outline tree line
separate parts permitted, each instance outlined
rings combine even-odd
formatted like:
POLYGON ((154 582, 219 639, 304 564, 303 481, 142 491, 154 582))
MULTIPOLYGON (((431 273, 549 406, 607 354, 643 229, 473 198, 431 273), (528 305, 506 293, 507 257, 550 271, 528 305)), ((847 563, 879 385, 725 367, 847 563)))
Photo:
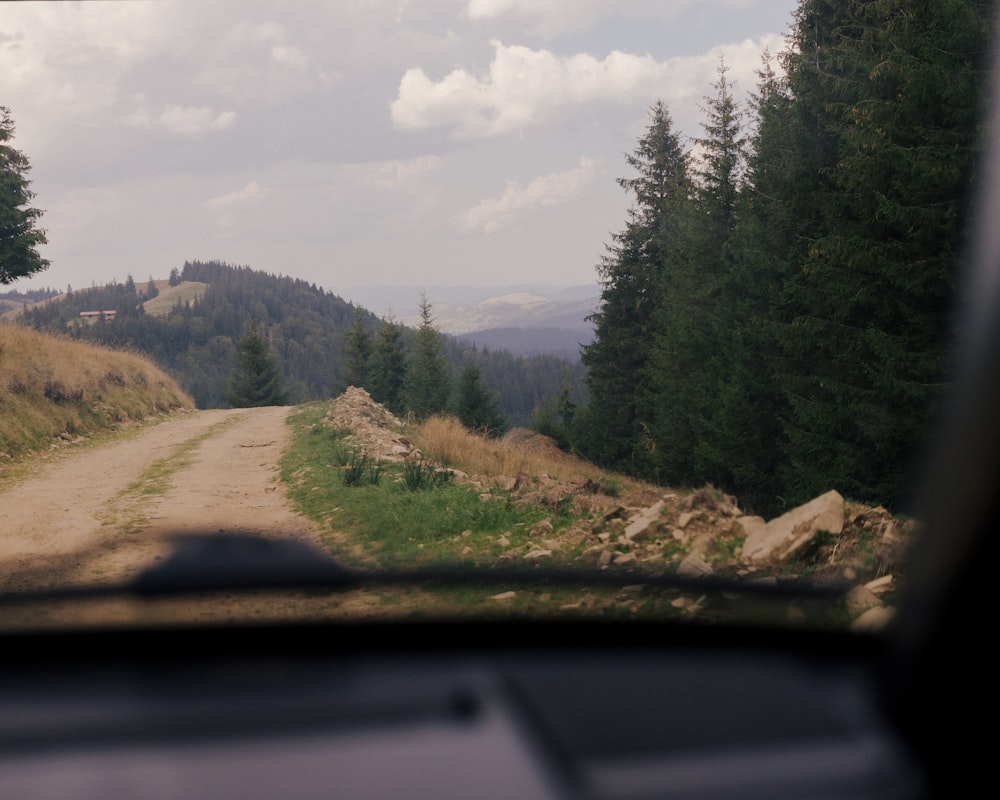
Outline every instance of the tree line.
POLYGON ((554 421, 564 441, 604 466, 672 485, 713 483, 761 513, 774 513, 833 487, 855 499, 900 508, 905 504, 911 464, 923 445, 949 378, 967 197, 975 174, 985 102, 993 3, 958 0, 869 0, 849 3, 803 0, 796 11, 784 51, 765 55, 747 104, 738 103, 724 60, 703 106, 702 136, 688 143, 675 130, 666 104, 653 104, 646 130, 626 160, 634 175, 618 182, 635 200, 622 229, 613 236, 599 265, 603 304, 594 316, 596 339, 583 350, 590 400, 581 406, 566 404, 554 421))
MULTIPOLYGON (((171 284, 196 281, 208 285, 202 298, 178 303, 165 315, 146 314, 143 305, 156 291, 155 282, 136 282, 130 275, 124 282, 68 292, 63 299, 27 308, 20 319, 37 329, 146 353, 175 377, 201 408, 230 406, 245 392, 233 384, 234 373, 264 369, 265 356, 273 357, 278 382, 275 396, 292 404, 334 396, 351 384, 362 386, 396 412, 422 416, 430 409, 453 412, 481 391, 484 403, 498 415, 485 426, 495 431, 511 425, 530 425, 533 416, 559 394, 566 379, 582 385, 582 365, 552 356, 521 357, 499 350, 479 349, 436 331, 427 302, 428 321, 415 330, 391 319, 382 319, 307 281, 218 262, 191 261, 171 273, 171 284), (441 383, 447 391, 420 389, 416 376, 406 377, 417 360, 442 374, 429 384, 441 383), (113 318, 81 322, 80 312, 95 309, 116 311, 113 318), (370 362, 362 369, 359 359, 364 337, 370 339, 370 362), (256 336, 266 345, 266 353, 257 352, 256 336)), ((243 385, 251 394, 264 391, 263 384, 252 391, 243 385)))

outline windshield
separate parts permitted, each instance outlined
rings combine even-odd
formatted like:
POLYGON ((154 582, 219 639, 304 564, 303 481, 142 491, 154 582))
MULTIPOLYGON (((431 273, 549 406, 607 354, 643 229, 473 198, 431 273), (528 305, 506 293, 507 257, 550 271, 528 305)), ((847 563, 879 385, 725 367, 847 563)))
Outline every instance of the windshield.
POLYGON ((0 14, 0 568, 1 625, 455 615, 780 622, 878 631, 891 617, 920 521, 913 513, 916 472, 952 377, 970 196, 981 151, 991 20, 990 4, 774 2, 517 2, 457 0, 437 3, 5 3, 0 14))

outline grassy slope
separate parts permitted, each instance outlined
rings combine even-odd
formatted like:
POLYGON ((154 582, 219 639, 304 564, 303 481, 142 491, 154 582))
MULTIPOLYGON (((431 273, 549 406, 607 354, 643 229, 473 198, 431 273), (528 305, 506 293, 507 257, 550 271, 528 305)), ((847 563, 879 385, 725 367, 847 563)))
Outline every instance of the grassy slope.
MULTIPOLYGON (((143 307, 146 314, 162 316, 168 314, 175 305, 187 301, 193 301, 204 296, 208 284, 202 282, 190 281, 183 282, 174 287, 169 286, 169 282, 165 280, 155 281, 159 294, 154 298, 143 303, 143 307)), ((145 284, 137 284, 137 289, 142 292, 145 288, 145 284)))
POLYGON ((112 427, 127 420, 138 421, 180 408, 193 408, 193 402, 173 380, 149 360, 137 354, 118 351, 39 333, 20 326, 0 323, 0 462, 45 449, 61 435, 81 436, 112 427))
MULTIPOLYGON (((159 293, 156 297, 143 303, 145 313, 155 315, 166 315, 178 302, 193 301, 204 296, 208 284, 195 281, 186 281, 174 287, 169 286, 169 280, 155 280, 159 293)), ((0 318, 12 320, 20 315, 24 308, 24 304, 12 301, 0 301, 0 318)), ((34 303, 27 304, 29 308, 35 305, 41 305, 66 299, 65 293, 34 303)), ((137 291, 144 292, 146 287, 146 282, 136 282, 137 291)), ((81 289, 80 292, 86 292, 88 289, 81 289)))

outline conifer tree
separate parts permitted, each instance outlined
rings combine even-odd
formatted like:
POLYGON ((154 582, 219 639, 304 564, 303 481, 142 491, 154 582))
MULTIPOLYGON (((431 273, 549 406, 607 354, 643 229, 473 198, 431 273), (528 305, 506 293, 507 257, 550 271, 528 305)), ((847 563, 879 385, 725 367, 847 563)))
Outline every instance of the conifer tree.
POLYGON ((805 181, 789 170, 796 144, 791 116, 792 100, 783 79, 776 73, 771 53, 764 51, 756 91, 749 93, 749 113, 752 132, 748 138, 746 169, 737 203, 730 270, 723 276, 721 293, 728 315, 727 335, 721 346, 725 367, 720 371, 712 425, 703 427, 702 464, 710 451, 713 461, 708 480, 739 496, 743 509, 771 517, 781 511, 782 488, 778 478, 784 435, 785 402, 777 377, 779 367, 778 322, 783 320, 782 291, 790 266, 796 264, 800 243, 791 223, 796 192, 802 191, 805 181))
POLYGON ((455 414, 465 427, 475 432, 494 437, 501 435, 508 427, 498 408, 496 400, 483 384, 479 367, 472 360, 467 358, 463 366, 458 382, 456 397, 453 408, 455 414))
POLYGON ((44 230, 38 228, 38 221, 42 214, 42 210, 28 206, 34 196, 27 175, 30 170, 30 164, 26 155, 7 143, 14 137, 15 128, 9 107, 0 106, 0 285, 9 284, 22 277, 28 277, 47 268, 50 262, 40 256, 37 248, 47 242, 44 230))
POLYGON ((683 252, 664 270, 655 327, 656 345, 653 362, 655 394, 662 401, 655 405, 652 432, 661 477, 667 480, 694 483, 719 480, 725 462, 715 446, 726 439, 717 416, 717 394, 727 370, 726 345, 732 334, 731 299, 722 292, 733 268, 733 235, 737 218, 737 199, 744 167, 743 111, 735 100, 724 59, 719 62, 713 95, 705 98, 703 136, 695 141, 699 151, 694 168, 692 199, 688 209, 683 252))
POLYGON ((436 327, 432 312, 432 305, 422 293, 419 306, 421 321, 411 346, 403 388, 404 406, 420 421, 447 408, 451 390, 451 381, 449 365, 444 352, 442 336, 436 327))
POLYGON ((346 334, 342 351, 346 357, 346 364, 345 385, 368 389, 371 375, 371 360, 373 349, 373 343, 371 335, 365 323, 367 314, 361 307, 355 307, 352 327, 346 334))
POLYGON ((826 180, 803 210, 815 210, 807 247, 786 297, 793 318, 783 339, 784 386, 789 405, 786 478, 794 498, 805 498, 832 485, 849 496, 891 505, 901 502, 910 462, 922 445, 950 368, 944 356, 951 339, 954 290, 962 245, 963 204, 973 172, 992 18, 991 6, 966 0, 877 2, 873 0, 838 6, 816 0, 805 0, 796 16, 795 47, 789 57, 789 82, 797 103, 821 121, 823 138, 836 146, 819 167, 826 180))
POLYGON ((237 342, 236 364, 230 376, 225 398, 232 406, 238 408, 283 405, 289 402, 282 388, 281 380, 274 357, 269 350, 267 341, 260 333, 255 320, 251 320, 247 334, 237 342))
POLYGON ((690 192, 686 155, 665 104, 659 101, 650 108, 650 121, 635 150, 626 156, 626 163, 636 171, 636 177, 618 179, 619 185, 636 196, 624 230, 614 235, 598 268, 602 288, 600 308, 591 318, 595 325, 595 341, 583 348, 582 361, 588 369, 589 402, 577 418, 581 448, 587 455, 611 467, 639 474, 648 474, 653 460, 648 431, 655 399, 652 388, 651 365, 657 309, 660 302, 664 273, 675 266, 680 248, 684 208, 690 192))
POLYGON ((390 316, 382 320, 380 327, 376 331, 370 363, 369 392, 373 399, 382 404, 395 413, 402 412, 402 393, 406 372, 406 355, 402 339, 402 326, 390 316))

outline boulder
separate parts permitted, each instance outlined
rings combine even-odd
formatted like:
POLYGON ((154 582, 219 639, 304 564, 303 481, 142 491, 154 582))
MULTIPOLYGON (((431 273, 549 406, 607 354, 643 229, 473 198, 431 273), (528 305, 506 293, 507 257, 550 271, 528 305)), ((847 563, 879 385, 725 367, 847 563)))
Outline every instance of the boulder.
POLYGON ((832 490, 770 521, 761 528, 753 531, 748 535, 743 547, 743 557, 749 561, 780 560, 786 559, 809 544, 821 530, 838 536, 842 532, 844 523, 844 499, 838 492, 832 490))
POLYGON ((662 519, 662 510, 666 502, 662 499, 651 506, 642 510, 637 514, 631 518, 624 532, 625 537, 630 540, 637 540, 645 533, 656 523, 662 519))

